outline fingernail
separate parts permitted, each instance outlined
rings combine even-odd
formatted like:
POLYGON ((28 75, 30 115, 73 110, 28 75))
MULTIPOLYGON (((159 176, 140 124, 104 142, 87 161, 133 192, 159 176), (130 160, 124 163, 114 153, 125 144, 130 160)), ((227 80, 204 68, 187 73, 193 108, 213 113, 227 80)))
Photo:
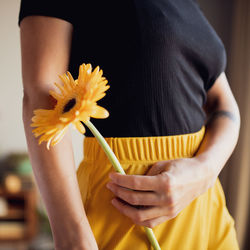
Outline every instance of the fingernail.
POLYGON ((109 178, 113 180, 113 173, 110 173, 109 176, 109 178))
POLYGON ((109 190, 111 187, 110 183, 107 183, 106 186, 109 190))

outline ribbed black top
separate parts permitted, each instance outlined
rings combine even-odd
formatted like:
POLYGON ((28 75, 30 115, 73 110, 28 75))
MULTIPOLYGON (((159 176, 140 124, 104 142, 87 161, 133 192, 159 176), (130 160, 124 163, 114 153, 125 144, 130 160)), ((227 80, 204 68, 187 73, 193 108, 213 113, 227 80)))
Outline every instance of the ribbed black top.
MULTIPOLYGON (((73 73, 74 77, 78 76, 79 65, 83 63, 91 63, 94 69, 98 64, 109 82, 110 88, 104 98, 97 102, 111 113, 107 119, 93 119, 92 121, 104 137, 131 137, 176 135, 197 132, 205 122, 205 114, 202 107, 206 101, 206 93, 226 66, 226 55, 224 46, 214 30, 204 16, 196 2, 192 0, 111 0, 107 1, 99 0, 88 1, 30 0, 22 0, 19 18, 19 23, 25 16, 34 15, 40 15, 51 16, 63 19, 72 23, 74 28, 69 72, 73 73)), ((94 136, 87 130, 85 136, 94 136)))

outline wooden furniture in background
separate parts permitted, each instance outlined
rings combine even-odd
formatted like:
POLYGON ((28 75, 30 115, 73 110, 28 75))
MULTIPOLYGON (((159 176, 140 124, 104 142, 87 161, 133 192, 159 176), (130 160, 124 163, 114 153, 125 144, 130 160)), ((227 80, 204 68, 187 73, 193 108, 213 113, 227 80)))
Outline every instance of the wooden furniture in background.
POLYGON ((10 192, 3 188, 0 188, 0 197, 4 198, 7 203, 7 213, 0 216, 0 242, 15 241, 28 241, 32 239, 36 235, 38 231, 38 219, 36 207, 37 207, 37 202, 36 189, 33 187, 27 189, 23 189, 18 192, 10 192))

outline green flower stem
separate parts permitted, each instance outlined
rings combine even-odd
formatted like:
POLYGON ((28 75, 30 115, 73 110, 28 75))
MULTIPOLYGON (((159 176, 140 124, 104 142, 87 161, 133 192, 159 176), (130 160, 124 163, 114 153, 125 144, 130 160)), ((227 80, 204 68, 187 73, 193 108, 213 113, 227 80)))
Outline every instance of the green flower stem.
POLYGON ((161 250, 160 246, 156 238, 152 229, 147 227, 144 227, 144 229, 150 242, 154 249, 155 250, 161 250))
MULTIPOLYGON (((116 171, 122 174, 126 174, 117 158, 104 138, 90 121, 90 120, 86 122, 84 122, 86 125, 91 131, 96 138, 99 143, 103 149, 116 171)), ((144 227, 146 233, 149 240, 151 244, 155 250, 161 250, 161 249, 157 240, 154 234, 152 229, 147 227, 144 227)))

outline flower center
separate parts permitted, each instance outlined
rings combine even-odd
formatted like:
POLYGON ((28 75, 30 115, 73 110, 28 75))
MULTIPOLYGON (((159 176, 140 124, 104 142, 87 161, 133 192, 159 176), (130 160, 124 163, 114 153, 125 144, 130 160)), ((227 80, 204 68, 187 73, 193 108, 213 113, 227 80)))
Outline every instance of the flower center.
POLYGON ((69 111, 74 107, 76 103, 76 99, 75 98, 71 98, 73 99, 70 99, 64 107, 63 112, 64 113, 68 112, 69 111))

